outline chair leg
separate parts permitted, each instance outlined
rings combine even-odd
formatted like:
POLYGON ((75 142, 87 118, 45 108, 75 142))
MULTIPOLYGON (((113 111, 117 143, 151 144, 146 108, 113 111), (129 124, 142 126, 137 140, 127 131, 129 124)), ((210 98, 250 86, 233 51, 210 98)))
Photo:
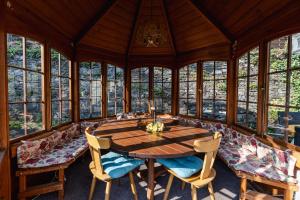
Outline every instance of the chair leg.
POLYGON ((170 174, 170 175, 167 186, 165 192, 163 199, 163 200, 167 200, 170 190, 174 177, 174 175, 170 174))
POLYGON ((105 200, 109 200, 110 196, 110 192, 112 183, 112 181, 110 181, 106 183, 105 198, 105 200))
POLYGON ((192 200, 197 200, 197 188, 195 186, 191 185, 191 192, 192 200))
POLYGON ((93 176, 92 182, 89 195, 89 200, 92 200, 93 196, 96 183, 97 180, 95 176, 93 176))
POLYGON ((212 182, 209 182, 208 185, 208 192, 209 190, 211 200, 215 200, 214 192, 213 189, 212 182))
POLYGON ((184 190, 185 188, 186 182, 184 182, 182 181, 181 189, 184 190))
POLYGON ((134 180, 133 173, 131 172, 130 171, 129 176, 131 188, 134 198, 134 200, 138 200, 138 197, 136 187, 134 180))
POLYGON ((64 169, 59 169, 59 175, 58 180, 63 186, 62 190, 58 191, 58 198, 59 200, 63 200, 64 198, 64 169))

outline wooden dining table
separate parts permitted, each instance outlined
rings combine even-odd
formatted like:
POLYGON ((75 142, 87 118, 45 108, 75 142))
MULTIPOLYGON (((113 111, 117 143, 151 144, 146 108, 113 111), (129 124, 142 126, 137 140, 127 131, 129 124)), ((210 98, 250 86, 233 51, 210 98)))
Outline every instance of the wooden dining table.
POLYGON ((193 155, 196 153, 193 147, 194 140, 210 140, 212 137, 208 130, 200 128, 190 127, 179 125, 177 121, 173 120, 168 120, 164 123, 166 127, 161 136, 157 136, 146 132, 145 126, 151 119, 136 119, 134 120, 128 120, 112 121, 102 125, 95 130, 95 135, 103 137, 111 137, 112 141, 111 150, 121 154, 141 159, 145 159, 146 161, 148 173, 147 194, 147 199, 150 200, 154 199, 154 189, 155 169, 154 167, 155 159, 162 158, 174 158, 193 155))

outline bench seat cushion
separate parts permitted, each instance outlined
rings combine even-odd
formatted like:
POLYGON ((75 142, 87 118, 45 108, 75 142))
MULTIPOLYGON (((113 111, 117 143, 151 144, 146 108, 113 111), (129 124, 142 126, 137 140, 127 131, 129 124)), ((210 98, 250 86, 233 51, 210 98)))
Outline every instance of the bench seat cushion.
POLYGON ((168 168, 174 172, 180 177, 182 178, 186 178, 190 177, 201 170, 203 165, 203 161, 199 158, 195 156, 189 156, 185 157, 176 158, 162 159, 157 159, 157 162, 168 168))
POLYGON ((34 168, 47 167, 51 166, 65 163, 75 159, 77 155, 78 155, 85 150, 88 146, 85 136, 86 135, 81 135, 79 136, 74 138, 68 143, 56 145, 51 151, 40 154, 39 156, 28 159, 23 162, 17 164, 19 168, 34 168))
POLYGON ((105 173, 107 174, 113 179, 119 178, 127 174, 131 171, 143 164, 145 162, 142 160, 136 159, 124 156, 120 154, 112 152, 110 152, 106 154, 101 156, 102 165, 105 173))

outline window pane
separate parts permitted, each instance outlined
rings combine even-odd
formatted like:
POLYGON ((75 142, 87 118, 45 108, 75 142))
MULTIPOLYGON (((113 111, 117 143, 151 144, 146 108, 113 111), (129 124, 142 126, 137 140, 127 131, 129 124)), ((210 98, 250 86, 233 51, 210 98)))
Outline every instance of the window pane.
POLYGON ((180 67, 179 73, 179 77, 180 81, 188 81, 188 69, 187 71, 188 67, 186 66, 181 68, 180 67))
POLYGON ((216 81, 215 86, 215 98, 221 100, 226 100, 227 92, 227 85, 226 80, 219 80, 221 81, 216 81))
POLYGON ((52 49, 51 50, 51 74, 57 76, 59 75, 59 53, 56 51, 52 49))
POLYGON ((227 110, 226 105, 226 101, 217 100, 216 102, 215 100, 215 108, 214 113, 215 119, 223 121, 227 120, 226 119, 226 112, 227 110))
POLYGON ((214 99, 214 82, 212 81, 203 81, 203 99, 214 99))
POLYGON ((206 80, 213 80, 214 78, 214 62, 210 61, 212 62, 204 62, 203 65, 203 79, 206 80))
POLYGON ((67 100, 71 99, 70 96, 70 80, 67 78, 61 78, 61 92, 62 92, 61 96, 61 100, 67 100))
POLYGON ((284 137, 284 122, 283 124, 285 113, 285 109, 281 107, 268 106, 268 134, 274 137, 283 139, 284 137))
POLYGON ((291 67, 294 68, 299 68, 300 66, 300 33, 299 33, 292 35, 292 52, 291 67))
POLYGON ((280 71, 285 70, 287 69, 288 53, 288 37, 286 36, 272 41, 271 40, 270 47, 270 72, 280 71))
POLYGON ((258 47, 256 48, 251 51, 250 51, 249 55, 250 53, 250 71, 249 69, 250 75, 254 75, 258 74, 258 70, 259 58, 259 49, 258 47))
POLYGON ((70 122, 71 120, 71 106, 70 101, 62 101, 62 117, 61 122, 63 123, 70 122))
POLYGON ((248 74, 248 53, 244 54, 239 60, 238 73, 239 78, 240 77, 249 75, 248 74))
POLYGON ((32 70, 37 71, 41 71, 41 45, 37 42, 30 40, 26 39, 26 68, 32 70))
POLYGON ((90 64, 91 63, 86 62, 82 62, 81 64, 80 62, 80 67, 78 68, 80 68, 79 72, 80 70, 79 75, 80 79, 85 80, 89 80, 90 78, 91 71, 90 64))
POLYGON ((238 102, 237 115, 237 123, 243 126, 247 126, 247 118, 246 120, 247 113, 247 109, 246 105, 247 106, 245 102, 238 102))
POLYGON ((219 61, 215 62, 215 75, 216 77, 214 78, 219 79, 226 79, 227 77, 227 62, 217 62, 219 61))
POLYGON ((213 104, 213 100, 203 100, 203 117, 206 118, 213 118, 213 109, 214 105, 213 104))
POLYGON ((60 70, 60 75, 64 77, 71 77, 70 74, 70 62, 67 58, 62 55, 61 56, 60 64, 61 64, 60 68, 61 72, 60 70))
POLYGON ((23 55, 23 39, 25 38, 15 35, 11 34, 7 34, 7 62, 8 66, 13 66, 21 68, 23 68, 23 60, 24 56, 23 55))
POLYGON ((9 104, 9 125, 10 135, 10 139, 16 138, 25 135, 25 128, 24 113, 24 109, 23 105, 25 104, 9 104))
POLYGON ((252 102, 257 102, 257 98, 258 84, 258 77, 256 76, 252 76, 254 77, 249 77, 249 101, 252 102))
POLYGON ((296 70, 298 71, 292 71, 291 78, 291 82, 290 86, 291 88, 290 95, 290 106, 300 107, 300 71, 296 70))
POLYGON ((275 105, 285 105, 286 97, 286 73, 278 73, 274 74, 270 74, 269 77, 269 103, 275 105))
POLYGON ((43 128, 42 114, 42 110, 43 104, 39 103, 28 103, 27 106, 27 113, 25 117, 26 117, 27 125, 27 130, 28 134, 34 133, 38 131, 41 131, 43 128))
POLYGON ((24 79, 23 74, 23 70, 20 69, 10 68, 8 70, 8 88, 9 102, 23 102, 24 100, 24 88, 23 81, 24 79))
POLYGON ((90 100, 88 99, 80 99, 80 118, 83 119, 90 118, 90 100))
POLYGON ((51 78, 51 99, 54 100, 58 100, 60 99, 59 88, 60 84, 59 86, 59 77, 53 76, 51 78))
POLYGON ((187 99, 179 99, 179 114, 186 115, 187 115, 187 99))
POLYGON ((27 71, 27 83, 26 81, 27 87, 27 101, 33 102, 37 102, 42 101, 42 78, 41 74, 34 72, 27 71))
POLYGON ((56 126, 60 124, 60 108, 59 101, 52 101, 51 109, 52 111, 52 126, 56 126))
POLYGON ((238 101, 247 101, 247 78, 239 78, 238 81, 238 101))
POLYGON ((196 99, 188 99, 188 115, 192 116, 196 115, 196 99))
POLYGON ((92 62, 91 65, 91 72, 92 80, 101 80, 101 65, 100 63, 96 63, 92 62))

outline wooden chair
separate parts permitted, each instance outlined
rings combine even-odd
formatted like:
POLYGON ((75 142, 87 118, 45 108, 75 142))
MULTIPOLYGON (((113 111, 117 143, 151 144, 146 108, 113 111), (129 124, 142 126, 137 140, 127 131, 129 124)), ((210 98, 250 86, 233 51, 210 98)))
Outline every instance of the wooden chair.
POLYGON ((204 161, 203 163, 202 170, 199 172, 187 178, 182 178, 178 176, 175 172, 170 169, 167 168, 167 170, 170 174, 170 175, 164 196, 163 200, 167 200, 174 176, 178 177, 180 179, 185 183, 190 183, 191 185, 191 190, 192 200, 197 200, 197 193, 196 189, 204 187, 204 186, 208 185, 208 190, 210 194, 210 198, 213 200, 215 199, 212 183, 216 175, 216 173, 214 169, 213 170, 213 166, 216 156, 221 140, 221 134, 217 132, 214 135, 213 139, 209 141, 204 141, 196 140, 194 143, 194 147, 195 151, 201 153, 205 153, 204 161))
MULTIPOLYGON (((111 139, 109 138, 105 138, 97 137, 93 135, 91 135, 91 129, 87 128, 85 132, 90 149, 92 160, 92 161, 89 166, 90 170, 93 174, 93 178, 90 190, 89 199, 90 200, 93 198, 94 188, 95 190, 96 180, 98 179, 104 182, 106 182, 105 199, 105 200, 109 200, 111 187, 112 183, 112 179, 119 178, 123 175, 113 176, 108 173, 106 173, 106 169, 104 165, 103 160, 104 156, 101 156, 101 149, 109 149, 111 145, 111 139)), ((140 165, 143 164, 143 161, 124 157, 122 155, 110 152, 111 153, 109 153, 105 155, 111 154, 119 156, 114 158, 121 158, 123 162, 121 163, 124 163, 124 161, 128 161, 127 163, 133 162, 132 169, 127 169, 127 170, 126 174, 123 169, 124 175, 125 175, 128 174, 129 176, 131 188, 135 200, 139 199, 138 198, 135 184, 132 171, 134 169, 140 165)), ((121 170, 122 170, 122 164, 116 169, 112 171, 121 170)), ((113 163, 108 163, 109 166, 113 163)), ((108 159, 113 160, 113 158, 108 159)))

